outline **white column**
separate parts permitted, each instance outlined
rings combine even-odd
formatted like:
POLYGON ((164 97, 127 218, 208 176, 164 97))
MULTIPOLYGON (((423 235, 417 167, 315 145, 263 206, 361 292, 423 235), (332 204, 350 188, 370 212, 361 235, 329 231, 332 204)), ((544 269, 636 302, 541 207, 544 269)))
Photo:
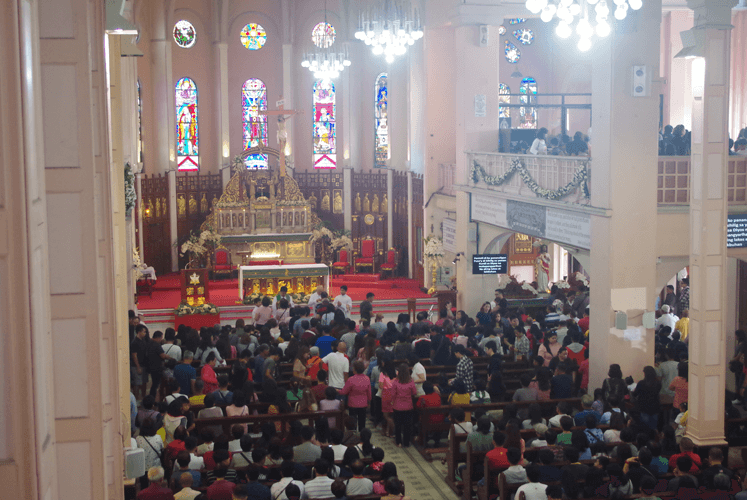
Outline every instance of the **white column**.
POLYGON ((387 169, 387 201, 388 199, 387 208, 387 236, 388 248, 394 247, 393 236, 393 169, 387 169))
MULTIPOLYGON (((144 261, 144 244, 143 221, 142 215, 140 212, 137 217, 137 232, 136 245, 138 249, 141 261, 144 261)), ((137 199, 136 207, 133 210, 133 218, 135 215, 135 210, 139 211, 143 200, 142 195, 142 174, 137 174, 135 180, 135 184, 137 199)))
MULTIPOLYGON (((293 44, 283 44, 283 90, 284 108, 289 110, 294 109, 293 92, 293 44)), ((287 135, 287 139, 286 143, 290 148, 290 154, 294 154, 293 131, 293 127, 289 123, 286 127, 287 135)), ((291 118, 294 122, 300 120, 308 116, 305 112, 303 115, 295 115, 291 118)))
MULTIPOLYGON (((231 149, 229 133, 228 59, 228 43, 214 43, 214 49, 217 69, 216 74, 216 86, 217 90, 216 97, 216 120, 217 124, 216 131, 220 146, 217 150, 217 162, 218 168, 221 168, 221 178, 224 189, 230 179, 231 173, 231 168, 222 168, 231 163, 231 149)), ((239 154, 240 147, 234 153, 239 154)))
MULTIPOLYGON (((358 123, 358 121, 353 122, 352 116, 357 113, 357 108, 354 104, 354 100, 352 96, 353 90, 353 85, 351 79, 358 80, 352 76, 351 66, 342 71, 341 77, 342 95, 342 109, 341 120, 342 130, 338 130, 337 135, 338 146, 337 149, 337 164, 346 167, 352 166, 350 151, 352 138, 357 135, 356 130, 353 126, 353 123, 358 123)), ((357 157, 355 163, 358 163, 357 157)))
POLYGON ((658 74, 660 36, 661 0, 645 1, 642 10, 635 14, 638 28, 636 32, 617 30, 605 39, 596 39, 592 48, 592 105, 594 136, 591 189, 592 206, 607 209, 607 214, 591 216, 591 265, 594 271, 592 282, 590 339, 593 361, 590 372, 590 388, 600 387, 611 363, 619 363, 624 374, 640 380, 644 366, 654 364, 653 330, 642 328, 642 316, 654 301, 656 270, 656 226, 651 223, 652 214, 658 213, 656 196, 658 148, 658 96, 650 77, 658 74), (649 76, 647 97, 633 97, 633 65, 644 65, 649 76), (626 312, 628 328, 636 331, 636 339, 625 338, 623 331, 615 328, 614 311, 626 312))
POLYGON ((426 81, 424 43, 421 39, 408 49, 410 61, 409 82, 409 126, 408 159, 411 170, 416 173, 425 173, 425 149, 426 139, 425 124, 426 102, 426 81))
POLYGON ((352 231, 352 168, 347 167, 343 169, 343 194, 344 216, 344 229, 348 231, 352 231))
POLYGON ((409 54, 397 57, 388 67, 388 107, 387 111, 390 143, 390 158, 388 166, 402 172, 407 169, 410 131, 410 125, 408 120, 409 108, 408 90, 409 74, 409 54))
POLYGON ((171 50, 173 42, 170 24, 173 7, 173 1, 153 6, 153 37, 150 42, 152 61, 151 67, 154 96, 154 138, 153 145, 155 165, 149 165, 148 174, 163 173, 176 168, 175 98, 174 89, 175 82, 172 76, 171 50))
POLYGON ((727 214, 727 154, 724 146, 728 142, 727 123, 729 107, 729 77, 731 21, 731 10, 736 4, 736 0, 689 0, 688 5, 695 13, 695 31, 704 57, 692 60, 691 74, 693 89, 693 123, 691 144, 690 249, 690 307, 689 412, 687 435, 699 446, 724 444, 723 414, 725 381, 725 303, 730 299, 727 293, 726 222, 727 214))
POLYGON ((168 177, 169 207, 169 219, 170 241, 172 257, 172 272, 179 271, 178 264, 179 251, 176 244, 178 240, 177 221, 177 205, 176 182, 176 170, 171 170, 167 173, 168 177))
POLYGON ((413 192, 412 171, 407 171, 407 214, 408 254, 410 257, 408 260, 408 278, 412 279, 414 271, 413 264, 413 259, 416 257, 413 244, 414 240, 413 229, 413 213, 412 209, 413 197, 413 192))

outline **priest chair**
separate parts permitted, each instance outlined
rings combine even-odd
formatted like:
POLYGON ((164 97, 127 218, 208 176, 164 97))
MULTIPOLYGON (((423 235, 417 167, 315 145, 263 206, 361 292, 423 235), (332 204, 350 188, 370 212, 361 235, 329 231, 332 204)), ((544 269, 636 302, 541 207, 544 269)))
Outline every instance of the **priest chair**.
POLYGON ((388 273, 393 279, 394 273, 397 269, 397 252, 394 248, 390 248, 384 255, 386 256, 386 261, 379 266, 379 271, 383 280, 384 276, 384 273, 388 273))
POLYGON ((338 261, 332 264, 332 271, 340 274, 344 274, 348 272, 350 268, 349 255, 349 251, 346 249, 340 249, 338 256, 338 261))
POLYGON ((360 268, 366 268, 370 269, 370 273, 375 274, 376 246, 375 241, 372 237, 368 237, 361 240, 360 245, 360 251, 356 256, 354 262, 355 273, 360 272, 360 268))
POLYGON ((227 248, 221 245, 215 251, 215 256, 213 268, 213 273, 215 277, 227 275, 230 279, 233 268, 230 253, 227 248))

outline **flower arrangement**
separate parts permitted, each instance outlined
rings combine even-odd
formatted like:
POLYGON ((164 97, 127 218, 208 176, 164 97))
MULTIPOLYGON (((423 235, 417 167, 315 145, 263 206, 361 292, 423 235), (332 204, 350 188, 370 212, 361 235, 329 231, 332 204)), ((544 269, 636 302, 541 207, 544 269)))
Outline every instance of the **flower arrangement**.
POLYGON ((137 248, 133 248, 133 252, 132 259, 133 262, 132 269, 134 281, 136 281, 144 276, 141 270, 143 268, 142 263, 139 252, 137 248))
POLYGON ((207 303, 200 305, 194 306, 190 306, 186 301, 182 301, 179 305, 175 310, 175 316, 183 316, 196 314, 207 315, 215 315, 219 313, 219 309, 213 304, 207 303))
POLYGON ((552 190, 541 188, 537 182, 533 179, 529 171, 519 158, 513 160, 509 169, 500 176, 491 176, 487 175, 483 167, 479 165, 477 161, 473 161, 470 173, 470 178, 475 185, 482 181, 491 186, 499 186, 509 181, 516 172, 518 172, 523 182, 533 193, 539 197, 551 200, 558 200, 570 194, 575 191, 580 187, 583 191, 584 198, 589 199, 590 195, 588 184, 588 177, 587 162, 580 163, 570 182, 557 190, 552 190))
POLYGON ((349 236, 349 235, 343 233, 333 238, 330 244, 331 248, 336 251, 344 248, 350 250, 353 248, 353 243, 349 236))
POLYGON ((439 259, 444 256, 443 242, 441 238, 436 236, 429 236, 424 239, 425 246, 424 247, 423 253, 426 257, 439 259))
POLYGON ((214 251, 221 243, 222 239, 219 234, 209 229, 205 229, 198 235, 191 231, 189 238, 180 246, 180 257, 186 254, 190 255, 190 262, 200 260, 206 255, 214 251))
POLYGON ((125 203, 126 217, 130 217, 137 200, 137 196, 135 188, 135 175, 129 162, 125 164, 124 175, 125 179, 125 203))
POLYGON ((525 282, 519 283, 515 276, 501 275, 499 279, 499 289, 503 290, 505 297, 536 297, 538 293, 537 289, 530 283, 525 282), (502 281, 500 281, 504 277, 508 278, 502 281))
POLYGON ((581 286, 585 287, 589 287, 589 282, 585 275, 577 271, 574 275, 569 276, 568 281, 571 286, 574 290, 579 290, 581 286))
POLYGON ((562 290, 566 290, 571 288, 570 284, 566 281, 562 280, 557 282, 556 281, 555 285, 558 289, 562 290))

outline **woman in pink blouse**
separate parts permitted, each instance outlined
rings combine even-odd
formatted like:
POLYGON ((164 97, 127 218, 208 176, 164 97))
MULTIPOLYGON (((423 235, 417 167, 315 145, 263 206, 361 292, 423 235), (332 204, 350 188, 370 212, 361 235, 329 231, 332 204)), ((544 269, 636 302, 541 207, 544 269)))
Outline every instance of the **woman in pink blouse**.
POLYGON ((365 371, 364 362, 357 360, 353 362, 353 370, 355 374, 347 380, 341 392, 342 395, 347 395, 348 399, 347 403, 349 408, 350 415, 357 418, 359 432, 365 428, 366 415, 368 406, 372 396, 370 379, 362 373, 365 371))
POLYGON ((550 362, 556 355, 557 357, 559 351, 562 346, 558 341, 557 333, 548 333, 544 343, 540 345, 538 351, 538 355, 544 357, 544 366, 549 366, 550 362))
POLYGON ((392 411, 393 381, 396 377, 396 372, 392 360, 386 360, 383 365, 381 371, 378 384, 381 391, 382 411, 385 420, 383 427, 386 437, 393 437, 394 423, 392 417, 392 411))
POLYGON ((398 447, 409 447, 413 424, 412 425, 413 413, 413 398, 418 393, 414 383, 411 378, 409 366, 405 363, 403 363, 398 366, 397 376, 392 385, 392 402, 393 414, 395 425, 395 441, 398 447))

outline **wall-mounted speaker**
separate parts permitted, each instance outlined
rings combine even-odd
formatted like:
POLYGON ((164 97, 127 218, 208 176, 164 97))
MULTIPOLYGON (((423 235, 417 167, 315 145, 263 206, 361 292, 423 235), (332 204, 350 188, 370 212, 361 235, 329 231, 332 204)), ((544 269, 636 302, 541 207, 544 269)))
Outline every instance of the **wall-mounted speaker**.
POLYGON ((633 66, 632 91, 632 97, 645 97, 650 95, 649 84, 648 86, 647 70, 646 66, 640 65, 642 66, 633 66))
POLYGON ((489 44, 489 30, 488 25, 480 25, 479 27, 480 47, 487 47, 489 44))
POLYGON ((141 477, 146 473, 145 469, 144 450, 141 448, 137 448, 133 449, 125 449, 125 475, 127 479, 133 479, 141 477))

